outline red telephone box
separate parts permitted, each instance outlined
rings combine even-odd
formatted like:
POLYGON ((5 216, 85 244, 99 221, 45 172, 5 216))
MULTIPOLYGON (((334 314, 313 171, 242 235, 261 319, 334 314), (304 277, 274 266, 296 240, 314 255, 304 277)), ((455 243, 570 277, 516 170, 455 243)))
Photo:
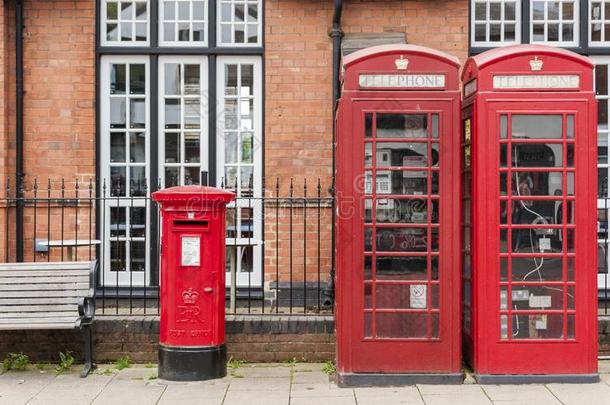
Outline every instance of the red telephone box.
POLYGON ((461 382, 460 334, 459 221, 460 162, 459 125, 460 99, 457 58, 432 49, 410 45, 385 45, 361 50, 343 58, 343 93, 338 105, 336 157, 337 201, 338 205, 336 235, 337 279, 337 354, 339 382, 344 385, 376 385, 424 382, 461 382))
POLYGON ((160 203, 162 215, 160 320, 159 378, 178 381, 191 381, 222 377, 226 375, 225 318, 225 206, 235 198, 234 194, 220 189, 198 186, 183 186, 170 188, 153 193, 153 199, 160 203))
POLYGON ((597 381, 596 198, 596 102, 593 90, 592 63, 586 58, 565 50, 544 46, 520 45, 495 49, 470 58, 463 69, 464 97, 462 115, 463 137, 463 233, 464 333, 465 351, 480 383, 567 381, 597 381))

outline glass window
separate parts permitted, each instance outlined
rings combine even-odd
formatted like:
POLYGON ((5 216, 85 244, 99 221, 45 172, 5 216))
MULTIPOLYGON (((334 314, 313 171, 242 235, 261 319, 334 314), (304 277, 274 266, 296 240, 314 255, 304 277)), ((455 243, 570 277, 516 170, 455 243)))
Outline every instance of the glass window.
POLYGON ((260 17, 262 12, 262 1, 258 0, 219 0, 217 10, 218 22, 217 31, 217 42, 222 45, 255 46, 260 46, 262 30, 260 17))
POLYGON ((520 43, 520 2, 515 0, 473 0, 472 5, 472 21, 471 25, 472 41, 472 46, 493 46, 520 43))
POLYGON ((589 0, 589 40, 591 46, 602 46, 610 44, 610 0, 589 0))
POLYGON ((161 45, 170 45, 174 46, 189 45, 196 45, 203 46, 207 43, 206 36, 207 10, 207 2, 203 0, 161 0, 159 4, 160 8, 159 41, 161 45))
POLYGON ((163 179, 162 186, 167 187, 183 185, 201 184, 202 161, 206 159, 207 147, 206 149, 207 114, 206 107, 202 101, 207 91, 206 80, 207 70, 205 61, 200 57, 182 57, 161 57, 160 70, 161 82, 159 108, 159 114, 160 120, 159 127, 162 132, 159 145, 160 173, 163 179))
POLYGON ((102 45, 146 45, 148 42, 149 24, 148 1, 126 1, 104 0, 101 5, 102 25, 102 45))
POLYGON ((578 46, 578 30, 579 12, 578 7, 579 1, 575 0, 531 0, 530 5, 530 43, 548 43, 557 45, 574 46, 578 46))
MULTIPOLYGON (((598 198, 607 198, 609 186, 608 177, 608 148, 610 132, 609 133, 608 118, 609 108, 608 104, 609 96, 608 90, 609 84, 609 76, 610 58, 606 57, 593 60, 596 64, 594 71, 595 75, 595 87, 596 97, 598 101, 598 123, 597 127, 598 139, 598 198)), ((605 200, 601 200, 602 205, 605 200)))

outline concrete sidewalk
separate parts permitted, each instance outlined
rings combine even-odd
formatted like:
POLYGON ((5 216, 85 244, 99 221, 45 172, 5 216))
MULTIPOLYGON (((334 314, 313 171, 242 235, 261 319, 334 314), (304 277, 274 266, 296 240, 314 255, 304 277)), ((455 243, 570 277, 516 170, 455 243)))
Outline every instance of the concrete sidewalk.
POLYGON ((101 367, 86 379, 80 379, 77 366, 69 373, 56 375, 50 365, 48 370, 38 371, 10 372, 0 375, 0 404, 14 405, 27 404, 53 404, 70 405, 74 404, 145 405, 151 404, 252 405, 294 405, 313 404, 360 405, 421 404, 431 405, 452 404, 477 405, 481 404, 520 405, 568 404, 583 405, 610 404, 610 362, 600 362, 601 382, 597 384, 574 385, 568 384, 483 386, 479 385, 440 386, 434 385, 424 385, 394 388, 361 388, 353 389, 337 388, 322 371, 323 365, 302 363, 293 365, 281 364, 245 365, 229 370, 229 376, 220 380, 197 383, 178 383, 163 381, 156 378, 156 369, 139 365, 118 371, 111 365, 101 367))

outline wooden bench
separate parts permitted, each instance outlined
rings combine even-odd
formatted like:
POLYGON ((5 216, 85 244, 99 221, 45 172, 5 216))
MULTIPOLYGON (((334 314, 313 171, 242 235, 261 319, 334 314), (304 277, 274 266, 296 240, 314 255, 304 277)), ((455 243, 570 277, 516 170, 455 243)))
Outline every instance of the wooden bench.
POLYGON ((85 365, 81 377, 86 377, 94 367, 93 358, 91 326, 94 320, 95 304, 95 290, 97 261, 89 262, 46 262, 24 263, 0 263, 0 330, 40 330, 77 329, 83 332, 85 344, 85 365))

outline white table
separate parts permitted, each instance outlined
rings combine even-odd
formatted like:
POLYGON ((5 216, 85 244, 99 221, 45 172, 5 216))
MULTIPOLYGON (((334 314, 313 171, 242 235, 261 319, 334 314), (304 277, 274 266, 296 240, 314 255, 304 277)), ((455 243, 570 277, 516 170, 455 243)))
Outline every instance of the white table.
POLYGON ((74 254, 74 248, 86 246, 92 246, 101 244, 101 240, 91 239, 77 239, 79 240, 71 239, 66 239, 62 240, 54 240, 40 241, 39 244, 43 246, 47 246, 49 248, 59 247, 63 247, 67 248, 68 261, 73 261, 74 254))

